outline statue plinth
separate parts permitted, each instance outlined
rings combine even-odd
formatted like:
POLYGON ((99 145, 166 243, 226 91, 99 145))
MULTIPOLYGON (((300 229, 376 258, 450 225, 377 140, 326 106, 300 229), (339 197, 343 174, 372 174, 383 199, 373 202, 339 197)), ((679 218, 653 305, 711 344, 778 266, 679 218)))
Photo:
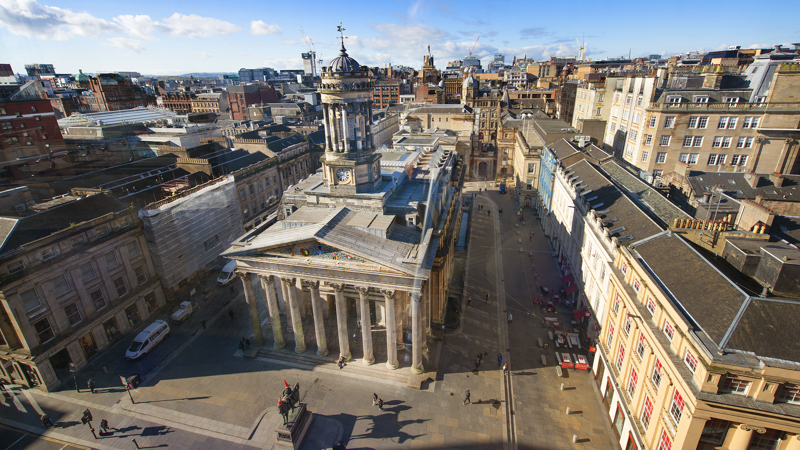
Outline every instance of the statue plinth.
POLYGON ((300 403, 289 410, 286 424, 279 423, 276 428, 276 446, 297 449, 301 448, 305 437, 313 421, 313 413, 307 410, 305 403, 300 403))

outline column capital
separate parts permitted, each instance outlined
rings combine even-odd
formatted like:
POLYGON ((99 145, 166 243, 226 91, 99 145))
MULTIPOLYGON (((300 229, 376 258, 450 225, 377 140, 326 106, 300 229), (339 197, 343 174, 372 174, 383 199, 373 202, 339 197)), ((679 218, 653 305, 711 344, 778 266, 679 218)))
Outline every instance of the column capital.
POLYGON ((296 278, 292 277, 280 277, 280 280, 285 283, 293 285, 296 283, 296 278))
POLYGON ((274 277, 273 275, 269 275, 259 274, 258 276, 261 280, 265 281, 269 284, 275 283, 274 282, 274 277))
POLYGON ((236 275, 243 281, 249 281, 251 278, 251 274, 248 272, 238 272, 237 270, 236 275))
POLYGON ((410 297, 413 302, 420 302, 422 297, 422 293, 418 292, 413 292, 409 294, 410 297))
POLYGON ((320 284, 319 280, 309 280, 301 279, 301 284, 304 291, 307 291, 313 289, 318 289, 320 284))
POLYGON ((738 427, 744 431, 755 431, 760 434, 762 434, 766 433, 766 429, 762 427, 754 426, 746 424, 740 424, 738 427))
POLYGON ((335 292, 343 292, 345 287, 345 284, 341 283, 327 283, 328 285, 332 287, 335 292))
POLYGON ((391 289, 381 289, 380 291, 384 296, 385 298, 390 300, 395 298, 395 290, 391 289))
POLYGON ((361 294, 366 295, 369 293, 370 289, 370 287, 368 286, 354 286, 355 290, 361 294))

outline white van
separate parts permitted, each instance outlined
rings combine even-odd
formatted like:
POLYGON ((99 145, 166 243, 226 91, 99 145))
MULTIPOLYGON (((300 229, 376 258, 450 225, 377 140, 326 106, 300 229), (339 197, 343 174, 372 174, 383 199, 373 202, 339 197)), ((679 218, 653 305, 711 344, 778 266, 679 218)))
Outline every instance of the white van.
POLYGON ((235 269, 237 265, 237 260, 232 260, 227 263, 223 268, 217 280, 219 285, 223 286, 228 284, 234 279, 235 275, 235 269))
POLYGON ((126 352, 126 358, 130 360, 134 360, 146 354, 166 337, 170 330, 168 324, 163 320, 157 320, 150 325, 137 335, 126 352))

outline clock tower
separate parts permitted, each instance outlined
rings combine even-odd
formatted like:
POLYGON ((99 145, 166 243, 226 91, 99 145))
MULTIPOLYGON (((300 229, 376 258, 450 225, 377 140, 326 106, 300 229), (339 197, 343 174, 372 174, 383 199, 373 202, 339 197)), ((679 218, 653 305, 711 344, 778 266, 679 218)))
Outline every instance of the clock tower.
MULTIPOLYGON (((372 98, 373 84, 368 74, 366 66, 360 66, 356 60, 347 54, 342 36, 342 45, 339 55, 331 61, 328 67, 322 67, 320 90, 323 109, 326 146, 322 162, 325 185, 329 187, 332 193, 360 193, 373 192, 381 183, 380 161, 381 154, 375 154, 372 125, 372 98)), ((340 33, 344 30, 340 25, 340 33)))

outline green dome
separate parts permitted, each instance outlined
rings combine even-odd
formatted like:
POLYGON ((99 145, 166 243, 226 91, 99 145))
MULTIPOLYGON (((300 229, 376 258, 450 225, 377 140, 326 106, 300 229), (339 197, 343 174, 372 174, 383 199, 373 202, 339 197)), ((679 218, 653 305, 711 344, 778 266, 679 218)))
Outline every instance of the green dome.
POLYGON ((77 82, 87 82, 89 81, 89 77, 87 75, 83 74, 82 70, 79 69, 79 73, 75 78, 77 82))

